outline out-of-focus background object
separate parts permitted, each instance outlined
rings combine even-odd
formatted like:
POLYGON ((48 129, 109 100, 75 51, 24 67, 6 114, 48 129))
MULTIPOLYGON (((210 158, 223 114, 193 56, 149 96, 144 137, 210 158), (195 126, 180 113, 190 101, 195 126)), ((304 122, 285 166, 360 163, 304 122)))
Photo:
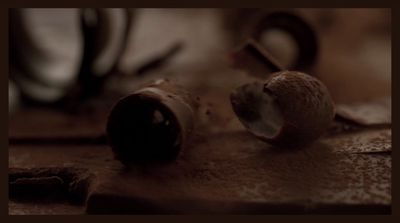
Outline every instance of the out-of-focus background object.
MULTIPOLYGON (((97 78, 109 73, 114 64, 118 62, 116 71, 126 74, 132 74, 155 58, 170 50, 179 43, 178 51, 168 58, 168 63, 164 63, 161 70, 154 69, 148 74, 161 73, 177 73, 176 70, 193 65, 199 67, 211 62, 220 63, 224 54, 256 32, 268 14, 280 9, 242 9, 238 10, 214 9, 138 9, 133 23, 132 15, 134 10, 112 9, 20 9, 10 11, 11 31, 10 45, 11 63, 11 77, 21 92, 22 96, 38 101, 53 102, 63 97, 77 79, 86 89, 95 88, 102 78, 97 78), (121 60, 117 59, 122 52, 121 60)), ((330 88, 338 102, 345 102, 389 95, 391 91, 391 72, 390 9, 283 9, 299 15, 314 28, 317 40, 318 50, 315 63, 310 68, 311 74, 319 77, 330 88)), ((288 33, 278 29, 268 29, 265 33, 257 34, 261 43, 286 67, 293 63, 299 50, 295 41, 288 33)), ((137 78, 126 83, 131 88, 145 78, 137 78)))
MULTIPOLYGON (((23 98, 36 102, 47 103, 53 103, 61 100, 68 96, 73 95, 75 101, 85 96, 97 94, 102 87, 105 77, 113 70, 125 47, 132 13, 125 9, 10 9, 10 77, 17 87, 20 91, 23 98)), ((9 96, 10 107, 14 107, 19 97, 9 96)))
MULTIPOLYGON (((215 213, 391 213, 391 9, 153 9, 32 9, 10 10, 11 22, 10 39, 10 65, 9 104, 11 113, 9 123, 9 147, 10 187, 25 187, 37 183, 47 186, 56 185, 74 194, 77 190, 84 202, 77 206, 63 200, 49 203, 38 201, 23 202, 10 196, 9 214, 49 213, 215 213), (253 36, 255 28, 268 14, 280 11, 289 12, 300 16, 314 31, 318 47, 315 59, 309 67, 299 69, 319 79, 326 85, 339 109, 336 121, 323 138, 311 146, 295 151, 277 151, 272 147, 248 135, 233 112, 229 100, 230 92, 237 87, 258 79, 242 71, 233 69, 229 65, 227 55, 246 39, 253 36), (131 93, 150 81, 159 78, 166 78, 183 86, 199 98, 200 106, 193 139, 176 162, 163 166, 149 166, 128 171, 114 158, 104 136, 107 118, 114 103, 121 97, 131 93), (93 179, 81 181, 82 169, 94 175, 93 179), (58 173, 60 169, 72 174, 67 177, 58 173), (29 35, 19 31, 23 26, 28 30, 29 35), (130 19, 123 19, 126 10, 130 19), (102 47, 94 49, 98 42, 102 47)), ((259 35, 259 41, 283 66, 290 67, 298 57, 298 45, 291 35, 280 29, 271 29, 259 35)))

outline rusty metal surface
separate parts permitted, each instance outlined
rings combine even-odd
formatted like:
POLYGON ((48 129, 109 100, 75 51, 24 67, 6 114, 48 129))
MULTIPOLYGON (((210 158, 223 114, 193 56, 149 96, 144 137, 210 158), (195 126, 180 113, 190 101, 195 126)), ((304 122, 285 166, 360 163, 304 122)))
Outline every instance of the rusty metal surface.
MULTIPOLYGON (((213 16, 200 30, 198 21, 192 10, 175 18, 172 13, 160 13, 161 9, 148 9, 138 21, 139 35, 135 37, 142 40, 130 45, 123 62, 128 68, 162 46, 166 46, 177 36, 190 33, 187 51, 163 69, 155 70, 138 79, 123 77, 111 83, 110 90, 120 89, 130 93, 141 84, 158 77, 167 77, 185 86, 194 94, 200 97, 201 105, 193 140, 176 162, 162 166, 135 167, 128 170, 115 160, 111 150, 100 137, 104 133, 106 118, 115 98, 107 101, 103 98, 87 112, 67 115, 62 112, 44 109, 24 110, 9 119, 9 168, 84 168, 95 176, 90 185, 87 205, 76 206, 66 203, 21 202, 9 201, 9 214, 28 214, 121 213, 282 213, 389 213, 391 205, 391 126, 368 127, 336 122, 326 136, 309 147, 299 150, 289 150, 273 148, 248 134, 235 116, 228 100, 230 92, 236 87, 253 80, 243 72, 232 70, 221 59, 226 51, 205 36, 215 36, 221 41, 222 36, 212 24, 218 24, 213 16), (190 18, 188 26, 171 26, 183 18, 190 18), (162 35, 157 23, 175 30, 162 35), (189 32, 191 27, 204 32, 189 32), (159 41, 161 35, 165 41, 159 41)), ((320 32, 320 57, 311 73, 323 81, 332 93, 336 103, 347 103, 375 97, 390 97, 390 68, 385 62, 389 55, 386 50, 390 45, 386 38, 360 40, 366 32, 366 25, 361 26, 354 22, 344 24, 343 31, 338 30, 338 23, 333 22, 332 27, 320 32)), ((196 15, 208 14, 201 10, 196 15)))
MULTIPOLYGON (((391 129, 373 129, 329 136, 304 149, 295 151, 273 148, 243 131, 229 131, 217 133, 199 133, 191 144, 177 161, 171 164, 158 166, 137 167, 127 170, 114 158, 109 146, 50 146, 15 145, 10 147, 9 166, 29 169, 39 167, 85 168, 96 176, 91 183, 87 206, 89 213, 230 213, 332 213, 336 212, 365 213, 373 211, 386 214, 391 208, 391 129)), ((28 213, 41 212, 48 204, 34 203, 19 203, 10 201, 10 213, 18 213, 26 207, 28 213)), ((73 213, 76 207, 63 208, 56 203, 53 211, 61 213, 65 211, 73 213)))
MULTIPOLYGON (((29 168, 42 167, 69 167, 86 168, 96 176, 91 183, 88 202, 84 208, 86 213, 257 213, 389 213, 391 204, 391 128, 351 128, 341 128, 333 134, 329 134, 312 146, 299 150, 288 150, 273 148, 249 135, 234 115, 227 99, 230 91, 240 80, 225 82, 224 88, 218 88, 214 85, 224 78, 214 74, 233 73, 225 68, 214 69, 210 72, 204 72, 217 82, 200 82, 202 88, 195 88, 199 85, 189 85, 195 94, 200 95, 202 107, 193 140, 176 162, 165 166, 151 166, 126 170, 113 156, 111 149, 106 145, 69 145, 65 144, 21 143, 11 144, 9 148, 9 167, 29 168)), ((68 124, 68 120, 74 120, 75 130, 67 125, 52 123, 52 128, 40 124, 40 120, 44 118, 53 119, 48 112, 41 113, 37 110, 36 115, 42 117, 35 119, 33 113, 22 113, 28 116, 24 124, 20 122, 19 128, 40 138, 50 133, 52 137, 66 133, 65 137, 73 138, 84 131, 90 136, 96 131, 100 134, 101 121, 87 125, 76 121, 85 119, 100 120, 99 117, 71 117, 59 122, 68 124), (38 130, 43 129, 43 136, 38 130), (29 126, 38 126, 33 129, 29 126), (33 125, 28 122, 38 123, 33 125)), ((43 211, 47 205, 38 203, 18 203, 10 200, 10 213, 30 213, 43 211)), ((63 213, 74 213, 74 207, 64 209, 55 203, 54 212, 63 213)), ((62 118, 63 114, 53 114, 62 118)))
POLYGON ((337 152, 348 153, 391 153, 392 149, 391 129, 387 128, 383 128, 381 129, 372 130, 358 131, 349 133, 325 138, 323 141, 331 145, 337 152))
MULTIPOLYGON (((324 140, 302 150, 290 151, 270 147, 256 140, 244 132, 221 133, 198 138, 197 142, 175 163, 167 166, 157 167, 137 167, 130 171, 120 171, 111 176, 102 179, 89 198, 87 210, 91 213, 103 213, 133 211, 137 208, 145 213, 156 213, 165 211, 169 213, 244 213, 255 211, 259 213, 270 213, 269 206, 281 206, 282 212, 293 213, 291 209, 284 210, 286 205, 299 207, 299 212, 318 212, 322 207, 351 205, 355 207, 365 205, 375 206, 384 205, 389 209, 391 202, 391 156, 387 154, 383 155, 355 154, 341 149, 342 142, 353 142, 353 144, 344 144, 343 147, 359 146, 357 136, 343 136, 343 138, 324 140), (216 206, 208 204, 228 203, 234 206, 216 206), (254 210, 250 208, 252 204, 265 205, 254 210), (140 202, 148 205, 147 209, 141 210, 140 202), (121 204, 117 201, 122 197, 121 204)), ((372 140, 375 136, 366 136, 372 140)))
POLYGON ((20 109, 9 115, 9 125, 8 138, 10 144, 24 144, 28 145, 43 144, 73 144, 77 145, 82 144, 94 144, 104 143, 105 127, 108 115, 115 101, 121 97, 121 93, 108 92, 102 95, 100 99, 91 100, 83 105, 72 104, 68 104, 61 108, 53 107, 28 106, 20 109))
MULTIPOLYGON (((241 82, 240 79, 225 81, 223 73, 233 75, 233 71, 222 66, 208 70, 204 68, 187 73, 190 78, 200 73, 210 76, 209 81, 188 85, 201 99, 202 106, 193 140, 176 162, 165 166, 151 166, 126 170, 113 156, 111 149, 106 145, 68 145, 64 144, 22 143, 11 144, 9 150, 9 167, 29 168, 40 167, 71 167, 86 168, 96 176, 92 182, 84 213, 270 213, 389 213, 391 204, 391 128, 354 128, 348 125, 318 141, 312 146, 299 150, 288 150, 273 148, 248 134, 235 116, 227 99, 230 91, 241 82), (216 87, 222 80, 224 87, 216 87)), ((100 117, 72 117, 62 120, 63 114, 42 113, 38 110, 35 118, 35 113, 22 113, 21 118, 26 114, 25 126, 21 120, 18 131, 26 131, 36 137, 64 135, 67 140, 85 132, 86 136, 101 133, 103 122, 100 117), (51 123, 50 128, 40 124, 40 120, 44 118, 51 120, 60 118, 58 123, 51 123), (96 122, 79 122, 78 120, 100 120, 96 122), (75 129, 66 124, 74 125, 75 129)), ((42 210, 39 203, 14 203, 10 203, 10 213, 22 212, 25 207, 27 213, 42 210)))
POLYGON ((9 201, 8 206, 9 215, 81 215, 85 214, 85 206, 77 206, 71 205, 67 203, 41 203, 33 202, 23 203, 19 202, 9 201))
MULTIPOLYGON (((107 146, 95 145, 91 146, 83 145, 34 145, 31 144, 27 145, 11 145, 9 149, 9 177, 19 178, 15 173, 26 172, 21 175, 22 179, 36 179, 28 177, 26 173, 34 173, 39 169, 46 173, 46 169, 50 172, 57 170, 65 171, 84 170, 95 177, 112 169, 119 169, 122 165, 113 159, 112 151, 107 146)), ((55 199, 46 200, 28 199, 15 199, 15 196, 10 196, 9 205, 9 214, 14 215, 31 215, 44 214, 48 215, 59 214, 85 214, 85 203, 78 203, 69 201, 68 198, 55 200, 55 199)), ((78 197, 79 200, 86 200, 87 194, 77 195, 86 197, 78 197)), ((91 178, 89 182, 88 187, 83 189, 90 189, 91 184, 95 178, 91 178)))

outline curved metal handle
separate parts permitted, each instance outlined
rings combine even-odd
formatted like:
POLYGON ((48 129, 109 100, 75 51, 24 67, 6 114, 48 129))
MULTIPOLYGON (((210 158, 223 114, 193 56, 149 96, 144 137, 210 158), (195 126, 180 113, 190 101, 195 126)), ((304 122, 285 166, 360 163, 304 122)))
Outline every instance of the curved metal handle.
POLYGON ((308 23, 299 16, 291 12, 281 11, 279 12, 273 12, 265 16, 258 22, 253 31, 252 36, 255 40, 259 42, 261 38, 262 34, 269 30, 276 29, 283 31, 289 34, 295 41, 298 48, 298 54, 294 63, 287 68, 291 70, 296 70, 303 71, 308 70, 314 63, 316 59, 318 52, 318 43, 316 34, 314 30, 309 23, 308 23))

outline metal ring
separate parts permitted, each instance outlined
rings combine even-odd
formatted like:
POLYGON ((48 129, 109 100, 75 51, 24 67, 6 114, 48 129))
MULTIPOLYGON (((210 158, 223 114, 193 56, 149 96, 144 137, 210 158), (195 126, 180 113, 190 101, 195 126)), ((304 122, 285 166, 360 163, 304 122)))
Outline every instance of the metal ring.
POLYGON ((313 65, 316 59, 318 51, 318 46, 316 33, 310 25, 300 17, 293 13, 287 12, 273 12, 263 17, 257 24, 253 32, 253 37, 258 41, 260 41, 262 33, 268 30, 274 29, 278 29, 286 32, 291 35, 296 42, 299 52, 295 61, 288 69, 302 71, 307 70, 313 65))

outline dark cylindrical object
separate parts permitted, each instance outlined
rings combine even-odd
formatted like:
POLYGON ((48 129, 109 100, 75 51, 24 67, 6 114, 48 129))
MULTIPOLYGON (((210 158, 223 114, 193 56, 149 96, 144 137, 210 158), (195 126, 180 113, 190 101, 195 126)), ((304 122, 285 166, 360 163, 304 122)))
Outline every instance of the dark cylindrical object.
POLYGON ((192 99, 191 95, 181 87, 164 80, 157 80, 151 84, 121 99, 113 108, 109 116, 107 126, 107 133, 109 142, 117 158, 126 164, 153 161, 169 161, 175 159, 181 151, 193 129, 194 125, 194 119, 197 107, 196 101, 192 99))

